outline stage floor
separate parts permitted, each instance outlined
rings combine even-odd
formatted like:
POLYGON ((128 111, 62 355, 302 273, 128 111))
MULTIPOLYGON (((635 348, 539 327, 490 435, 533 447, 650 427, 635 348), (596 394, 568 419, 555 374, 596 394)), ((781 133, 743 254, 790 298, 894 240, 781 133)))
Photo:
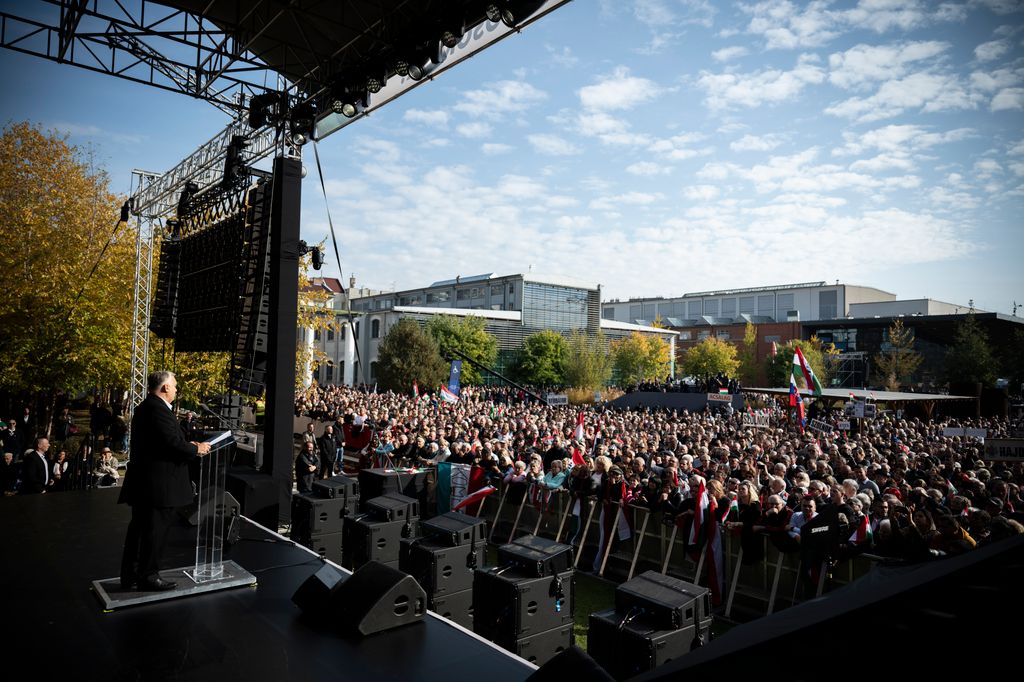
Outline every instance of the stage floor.
MULTIPOLYGON (((118 488, 17 497, 0 499, 3 548, 0 573, 5 619, 4 647, 10 664, 34 677, 86 680, 172 680, 268 682, 286 680, 451 681, 487 678, 488 682, 523 681, 536 667, 431 614, 423 622, 361 639, 346 639, 308 623, 290 599, 296 588, 322 564, 319 558, 255 524, 244 523, 241 540, 225 556, 256 576, 258 585, 106 612, 91 586, 93 580, 114 577, 118 574, 122 542, 131 513, 128 507, 116 504, 118 488)), ((183 525, 174 529, 164 566, 184 566, 194 561, 195 529, 183 525)))

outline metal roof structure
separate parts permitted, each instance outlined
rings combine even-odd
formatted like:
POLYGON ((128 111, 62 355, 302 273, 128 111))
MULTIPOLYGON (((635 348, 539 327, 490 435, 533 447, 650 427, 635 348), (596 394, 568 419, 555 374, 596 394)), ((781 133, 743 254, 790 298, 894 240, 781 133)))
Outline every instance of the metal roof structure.
MULTIPOLYGON (((955 395, 878 391, 863 389, 840 389, 824 388, 820 396, 815 396, 812 390, 804 389, 799 389, 800 395, 805 398, 819 397, 831 400, 847 400, 851 399, 893 403, 944 401, 958 401, 977 400, 976 396, 959 396, 955 395)), ((748 393, 778 395, 789 395, 789 388, 762 387, 743 387, 741 392, 748 393)))

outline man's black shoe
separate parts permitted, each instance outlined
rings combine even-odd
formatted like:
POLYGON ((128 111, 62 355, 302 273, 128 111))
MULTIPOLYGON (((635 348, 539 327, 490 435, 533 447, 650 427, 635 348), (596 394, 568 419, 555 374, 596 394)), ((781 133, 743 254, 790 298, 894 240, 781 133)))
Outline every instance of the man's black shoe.
POLYGON ((172 581, 167 581, 157 577, 156 578, 139 580, 138 585, 138 590, 143 591, 166 591, 175 589, 177 584, 172 581))
POLYGON ((130 589, 134 586, 136 582, 136 578, 133 577, 127 578, 122 577, 120 580, 120 584, 121 588, 126 590, 130 589))

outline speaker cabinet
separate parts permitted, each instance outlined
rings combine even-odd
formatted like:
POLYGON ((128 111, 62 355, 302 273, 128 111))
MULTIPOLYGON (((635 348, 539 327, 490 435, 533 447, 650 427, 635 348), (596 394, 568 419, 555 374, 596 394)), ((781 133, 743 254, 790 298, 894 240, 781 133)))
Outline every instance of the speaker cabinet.
POLYGON ((472 630, 474 613, 473 604, 473 589, 468 589, 457 592, 448 592, 442 595, 434 595, 429 597, 429 609, 448 619, 453 621, 466 628, 472 630))
POLYGON ((534 577, 511 571, 498 573, 490 569, 477 569, 474 574, 473 588, 474 594, 474 632, 510 650, 516 639, 573 623, 575 578, 574 571, 567 571, 554 576, 534 577))
POLYGON ((710 627, 710 618, 701 623, 677 629, 662 629, 643 615, 629 621, 627 615, 612 610, 590 614, 587 649, 589 654, 616 679, 623 680, 643 672, 652 670, 684 655, 706 643, 710 627))
POLYGON ((525 535, 498 548, 498 566, 511 566, 522 574, 537 577, 555 575, 571 569, 573 555, 572 546, 532 535, 525 535))
POLYGON ((343 525, 343 558, 342 565, 348 568, 358 568, 368 561, 387 562, 398 562, 400 554, 400 540, 418 537, 418 522, 402 521, 376 521, 365 515, 345 517, 343 525))
POLYGON ((648 571, 616 587, 615 596, 615 610, 624 615, 636 609, 651 623, 660 629, 675 629, 688 626, 711 617, 710 596, 708 588, 702 587, 653 571, 648 571))
POLYGON ((419 503, 416 499, 395 493, 390 493, 367 500, 365 511, 381 521, 402 521, 414 519, 419 517, 419 503))
POLYGON ((421 531, 424 536, 439 544, 451 546, 474 545, 482 540, 486 540, 486 520, 463 514, 459 512, 449 512, 421 522, 421 531))
POLYGON ((415 578, 429 595, 436 597, 449 592, 455 592, 472 589, 474 570, 486 563, 485 559, 486 541, 481 541, 473 545, 449 546, 437 544, 430 539, 421 538, 401 541, 400 546, 399 565, 401 569, 415 578))
POLYGON ((307 494, 297 493, 292 496, 292 535, 301 537, 317 534, 343 532, 343 519, 347 516, 353 515, 356 510, 357 500, 343 497, 323 498, 307 494))
POLYGON ((278 527, 279 513, 278 490, 272 477, 254 470, 242 468, 233 468, 226 474, 226 489, 240 504, 241 514, 268 529, 276 531, 278 527))
POLYGON ((343 632, 350 634, 368 635, 420 621, 424 618, 427 602, 426 594, 415 580, 397 569, 371 560, 364 565, 345 581, 335 585, 330 596, 331 611, 343 632))
POLYGON ((336 533, 314 534, 306 537, 296 538, 293 534, 293 540, 306 547, 314 551, 323 558, 337 564, 342 565, 344 557, 343 550, 344 534, 340 532, 336 533))
POLYGON ((292 596, 292 600, 304 613, 316 617, 322 617, 328 613, 329 600, 332 590, 343 578, 343 574, 337 569, 329 565, 323 565, 312 575, 304 581, 292 596))
POLYGON ((544 632, 516 639, 514 647, 508 648, 522 658, 539 666, 544 664, 560 653, 570 648, 574 643, 573 624, 571 623, 544 632))

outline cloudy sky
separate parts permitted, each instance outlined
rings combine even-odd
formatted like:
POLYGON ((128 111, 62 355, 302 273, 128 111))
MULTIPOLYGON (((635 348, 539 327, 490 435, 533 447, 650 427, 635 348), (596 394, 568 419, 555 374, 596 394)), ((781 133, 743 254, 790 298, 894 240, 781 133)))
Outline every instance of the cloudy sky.
MULTIPOLYGON (((606 298, 680 294, 690 291, 824 280, 876 286, 905 298, 928 297, 1004 312, 1024 299, 1024 13, 1021 0, 809 2, 717 2, 693 0, 575 0, 553 14, 318 144, 345 275, 373 288, 412 288, 461 274, 532 272, 569 275, 602 285, 606 298)), ((114 191, 127 191, 132 167, 163 171, 225 126, 225 116, 208 104, 8 52, 0 54, 0 76, 7 84, 0 114, 5 121, 27 119, 67 132, 110 172, 114 191)), ((315 242, 327 236, 327 214, 309 147, 303 190, 303 235, 315 242)))

